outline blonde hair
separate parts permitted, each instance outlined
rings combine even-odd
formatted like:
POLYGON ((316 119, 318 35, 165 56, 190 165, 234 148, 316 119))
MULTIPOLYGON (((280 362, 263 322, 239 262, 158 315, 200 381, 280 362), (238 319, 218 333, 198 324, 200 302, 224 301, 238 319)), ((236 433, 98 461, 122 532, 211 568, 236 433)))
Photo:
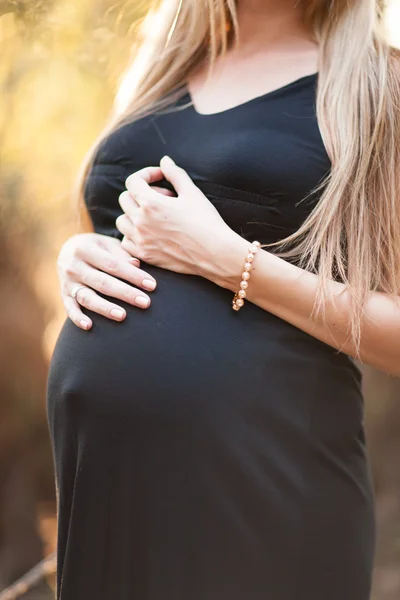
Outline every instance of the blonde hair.
MULTIPOLYGON (((388 45, 382 27, 383 2, 375 0, 307 0, 304 5, 305 17, 312 28, 319 47, 318 85, 316 107, 321 134, 332 165, 328 178, 319 186, 320 198, 310 215, 294 234, 272 245, 279 256, 297 258, 301 267, 319 273, 319 283, 312 317, 325 314, 324 307, 329 295, 329 280, 338 279, 345 284, 350 304, 349 332, 357 355, 360 347, 361 325, 366 301, 371 291, 379 291, 398 297, 400 286, 400 65, 399 52, 388 45)), ((167 4, 172 8, 163 14, 163 24, 147 56, 145 68, 122 111, 116 112, 95 146, 109 133, 125 123, 165 107, 181 94, 188 76, 202 61, 207 60, 211 70, 217 57, 225 53, 231 39, 236 37, 238 31, 235 0, 175 0, 167 4)), ((137 65, 134 61, 125 81, 129 81, 137 65)), ((94 152, 92 148, 82 180, 87 173, 94 152)))

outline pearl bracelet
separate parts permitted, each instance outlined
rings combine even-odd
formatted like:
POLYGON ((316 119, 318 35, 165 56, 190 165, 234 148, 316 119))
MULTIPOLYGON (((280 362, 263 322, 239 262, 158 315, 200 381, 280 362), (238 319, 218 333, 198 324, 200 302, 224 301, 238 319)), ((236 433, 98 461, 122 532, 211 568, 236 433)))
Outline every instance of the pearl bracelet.
POLYGON ((254 241, 251 245, 248 252, 244 266, 244 270, 242 274, 242 280, 240 284, 240 290, 236 293, 234 295, 232 302, 232 306, 233 310, 238 311, 244 304, 244 300, 247 294, 248 282, 251 276, 250 272, 253 266, 252 264, 254 260, 256 254, 261 245, 259 241, 254 241))

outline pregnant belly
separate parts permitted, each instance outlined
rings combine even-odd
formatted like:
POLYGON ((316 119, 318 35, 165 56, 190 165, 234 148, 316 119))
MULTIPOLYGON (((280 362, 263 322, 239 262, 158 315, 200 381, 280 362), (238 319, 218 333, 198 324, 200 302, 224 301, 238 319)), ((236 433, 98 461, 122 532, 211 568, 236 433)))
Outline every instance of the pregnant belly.
POLYGON ((144 311, 125 304, 127 319, 121 324, 91 313, 94 325, 90 332, 81 331, 67 320, 60 334, 52 360, 49 381, 49 397, 50 415, 58 410, 92 417, 106 417, 115 421, 153 418, 197 427, 200 422, 214 425, 219 421, 227 428, 231 422, 234 428, 239 420, 253 423, 255 427, 286 427, 306 433, 309 429, 311 411, 321 413, 321 426, 327 435, 354 433, 360 426, 362 404, 360 372, 351 359, 271 314, 248 302, 238 314, 231 309, 232 293, 200 278, 185 276, 154 268, 148 268, 158 281, 157 291, 152 294, 152 306, 144 311))
MULTIPOLYGON (((195 581, 215 591, 219 580, 222 584, 212 598, 232 597, 265 597, 251 587, 253 581, 275 582, 281 598, 292 597, 286 568, 304 554, 304 541, 333 540, 346 550, 336 568, 339 573, 350 567, 358 574, 364 567, 358 547, 369 547, 360 532, 370 532, 369 486, 363 448, 360 442, 361 400, 359 372, 347 357, 248 302, 238 314, 231 309, 232 294, 198 278, 151 269, 159 284, 147 311, 127 306, 127 320, 120 324, 92 314, 94 328, 87 333, 66 321, 51 362, 48 399, 49 417, 59 487, 61 544, 68 542, 66 573, 80 570, 83 555, 101 556, 96 577, 108 552, 107 564, 114 577, 125 568, 128 574, 157 573, 149 582, 160 587, 154 597, 163 597, 165 581, 172 587, 182 565, 187 573, 194 569, 195 581), (225 595, 233 573, 240 573, 245 583, 237 595, 237 584, 225 595), (127 540, 128 555, 121 556, 121 540, 127 540), (81 524, 93 524, 91 531, 81 524)), ((332 577, 330 543, 318 571, 332 577)), ((211 594, 197 595, 198 589, 185 597, 211 598, 211 594)), ((315 559, 309 581, 315 590, 315 559)))

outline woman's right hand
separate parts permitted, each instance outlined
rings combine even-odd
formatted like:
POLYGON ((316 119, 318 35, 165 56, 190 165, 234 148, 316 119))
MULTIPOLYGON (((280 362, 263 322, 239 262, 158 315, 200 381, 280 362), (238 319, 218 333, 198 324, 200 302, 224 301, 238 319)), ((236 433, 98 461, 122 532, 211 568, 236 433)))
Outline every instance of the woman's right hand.
POLYGON ((99 296, 96 291, 110 297, 119 299, 140 308, 147 308, 150 304, 150 297, 139 288, 151 291, 155 289, 156 283, 155 278, 139 268, 141 263, 121 247, 121 242, 117 239, 109 236, 93 233, 76 234, 68 239, 61 248, 57 263, 60 282, 62 299, 69 318, 80 328, 87 330, 92 327, 92 320, 81 311, 81 306, 106 317, 118 321, 124 320, 127 312, 121 307, 99 296))

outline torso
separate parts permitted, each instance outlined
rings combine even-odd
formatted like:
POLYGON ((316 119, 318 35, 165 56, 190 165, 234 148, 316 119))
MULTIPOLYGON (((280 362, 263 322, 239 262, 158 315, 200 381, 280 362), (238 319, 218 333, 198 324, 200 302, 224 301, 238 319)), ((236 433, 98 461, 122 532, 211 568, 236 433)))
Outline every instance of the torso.
MULTIPOLYGON (((231 293, 197 277, 182 275, 145 265, 159 282, 150 308, 144 312, 126 305, 127 319, 122 325, 92 314, 94 329, 87 333, 66 322, 52 361, 49 385, 49 417, 62 502, 60 509, 59 597, 66 600, 145 598, 149 600, 264 600, 269 595, 275 600, 368 600, 373 544, 373 509, 362 427, 361 375, 353 360, 249 302, 239 314, 231 310, 231 293)), ((115 219, 120 213, 118 198, 130 173, 170 155, 208 196, 230 227, 248 239, 269 243, 296 231, 318 200, 317 194, 300 203, 331 169, 323 143, 315 114, 315 89, 317 75, 309 75, 218 114, 202 115, 189 105, 189 93, 180 102, 181 110, 148 117, 119 129, 101 147, 86 190, 86 199, 96 231, 116 236, 115 219)))

